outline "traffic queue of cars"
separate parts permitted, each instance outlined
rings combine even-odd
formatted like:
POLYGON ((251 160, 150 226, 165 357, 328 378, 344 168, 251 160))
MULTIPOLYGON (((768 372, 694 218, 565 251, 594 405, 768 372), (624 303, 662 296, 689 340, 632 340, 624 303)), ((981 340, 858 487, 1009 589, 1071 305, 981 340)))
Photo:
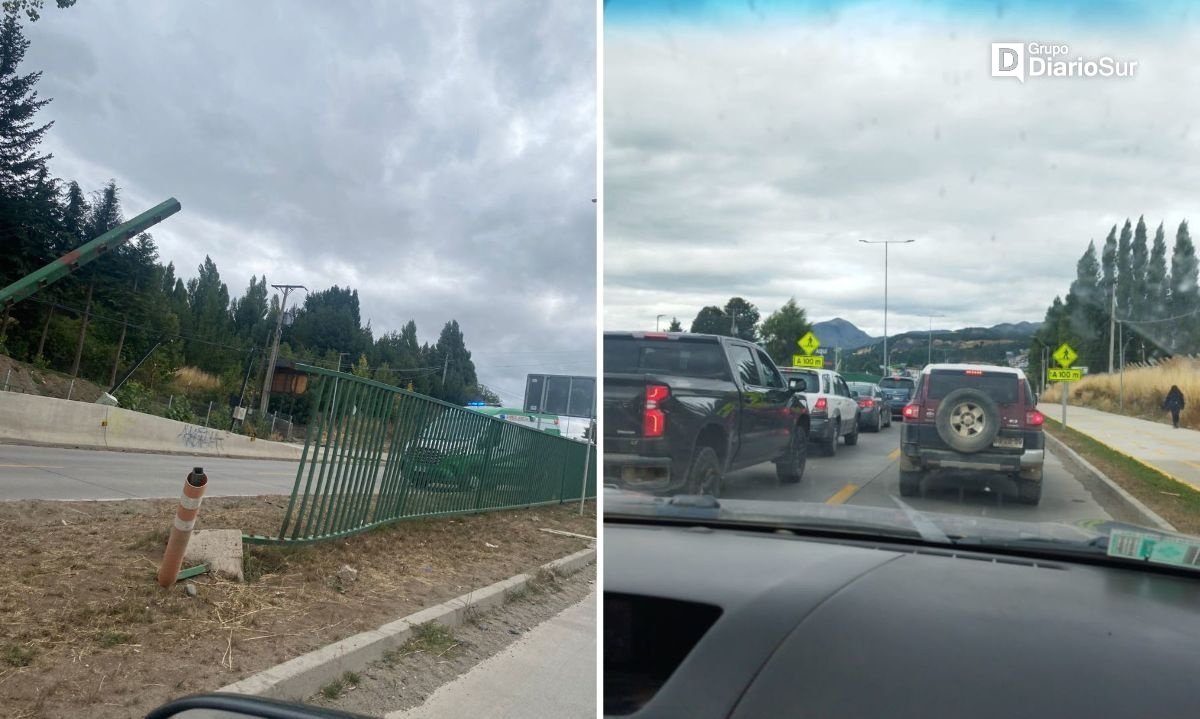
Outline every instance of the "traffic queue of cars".
POLYGON ((833 457, 841 446, 857 446, 860 431, 881 432, 899 415, 904 420, 899 461, 900 495, 918 495, 925 475, 945 468, 967 473, 990 472, 1012 475, 1020 503, 1037 504, 1041 495, 1044 446, 1041 417, 1031 386, 1021 370, 987 365, 928 365, 917 377, 885 376, 879 383, 847 382, 840 373, 829 369, 779 368, 759 346, 737 338, 691 333, 639 332, 605 332, 604 341, 605 484, 657 495, 695 494, 718 497, 727 473, 765 462, 774 462, 779 483, 787 484, 801 481, 810 445, 833 457))

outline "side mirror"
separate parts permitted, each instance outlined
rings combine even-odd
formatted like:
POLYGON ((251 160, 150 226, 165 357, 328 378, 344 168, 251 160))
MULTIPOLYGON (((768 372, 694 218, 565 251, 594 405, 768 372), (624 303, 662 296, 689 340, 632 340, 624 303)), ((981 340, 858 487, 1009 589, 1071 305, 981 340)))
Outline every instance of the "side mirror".
POLYGON ((1040 403, 1040 397, 1038 393, 1033 393, 1033 403, 1036 408, 1036 405, 1040 403))
POLYGON ((807 391, 807 384, 805 380, 801 378, 790 378, 788 382, 789 389, 794 393, 807 391))
POLYGON ((860 398, 859 397, 859 393, 856 391, 852 390, 850 394, 851 398, 856 399, 860 398))

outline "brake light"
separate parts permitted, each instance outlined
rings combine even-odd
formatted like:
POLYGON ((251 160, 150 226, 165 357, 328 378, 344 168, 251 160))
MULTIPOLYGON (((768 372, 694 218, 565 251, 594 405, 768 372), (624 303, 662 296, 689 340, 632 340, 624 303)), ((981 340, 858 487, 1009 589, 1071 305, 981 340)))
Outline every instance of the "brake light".
POLYGON ((828 403, 826 397, 819 397, 816 402, 814 406, 814 411, 823 411, 827 410, 828 403))
POLYGON ((974 376, 983 376, 983 370, 973 369, 967 369, 969 370, 964 370, 964 374, 974 376))
POLYGON ((643 430, 644 436, 648 438, 661 437, 665 429, 665 415, 658 404, 669 397, 669 387, 662 385, 648 385, 646 389, 643 430))
POLYGON ((648 339, 669 339, 669 335, 667 333, 655 332, 648 332, 643 334, 643 338, 648 339))
POLYGON ((919 419, 920 415, 920 406, 916 404, 908 404, 903 409, 902 414, 905 420, 911 420, 919 419))
POLYGON ((1025 418, 1026 425, 1037 427, 1043 426, 1045 421, 1045 415, 1037 410, 1030 410, 1026 412, 1026 420, 1025 418))
POLYGON ((867 399, 860 399, 858 403, 860 407, 871 408, 874 406, 874 400, 869 398, 867 399))

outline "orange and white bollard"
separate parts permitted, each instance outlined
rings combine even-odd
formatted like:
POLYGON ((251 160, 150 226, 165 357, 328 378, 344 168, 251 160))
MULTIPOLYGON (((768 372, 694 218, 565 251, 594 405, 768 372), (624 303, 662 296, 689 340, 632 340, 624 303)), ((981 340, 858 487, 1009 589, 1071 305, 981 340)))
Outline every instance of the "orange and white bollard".
POLYGON ((182 496, 173 523, 164 555, 157 577, 158 584, 165 588, 171 587, 175 582, 180 570, 186 550, 196 519, 207 482, 207 478, 202 468, 196 467, 186 478, 182 496))

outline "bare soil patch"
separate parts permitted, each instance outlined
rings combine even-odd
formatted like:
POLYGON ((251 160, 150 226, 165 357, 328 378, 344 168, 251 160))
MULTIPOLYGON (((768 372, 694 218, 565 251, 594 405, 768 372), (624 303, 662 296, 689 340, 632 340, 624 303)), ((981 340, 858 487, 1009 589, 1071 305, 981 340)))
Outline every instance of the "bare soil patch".
MULTIPOLYGON (((240 584, 205 575, 196 578, 197 597, 187 597, 183 582, 168 592, 153 582, 176 500, 134 500, 118 502, 66 502, 32 501, 0 503, 0 535, 7 539, 0 565, 0 711, 7 717, 133 717, 178 696, 217 688, 317 648, 587 547, 587 540, 539 531, 545 527, 596 536, 595 502, 580 516, 575 504, 401 522, 357 536, 306 547, 246 547, 247 584, 240 584), (343 563, 358 571, 352 580, 337 577, 343 563)), ((279 529, 285 497, 231 497, 205 499, 197 526, 269 534, 279 529)))

